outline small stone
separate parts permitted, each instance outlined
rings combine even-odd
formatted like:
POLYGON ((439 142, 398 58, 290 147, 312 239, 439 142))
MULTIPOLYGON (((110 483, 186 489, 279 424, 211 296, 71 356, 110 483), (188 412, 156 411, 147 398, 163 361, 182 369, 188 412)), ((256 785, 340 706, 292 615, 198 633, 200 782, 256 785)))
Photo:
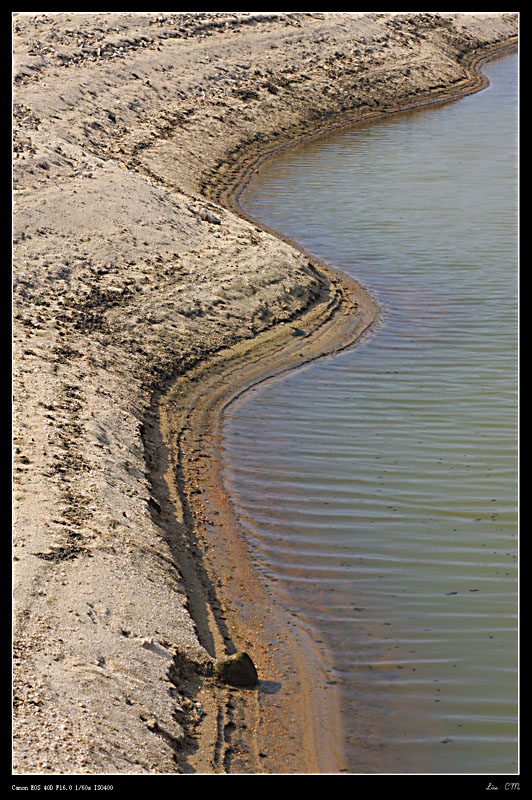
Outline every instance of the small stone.
POLYGON ((212 224, 221 225, 221 220, 217 217, 205 209, 199 211, 198 216, 203 220, 212 224))
POLYGON ((225 683, 235 686, 255 686, 258 682, 258 675, 254 664, 249 655, 245 652, 239 652, 229 657, 216 662, 214 669, 216 676, 225 683))

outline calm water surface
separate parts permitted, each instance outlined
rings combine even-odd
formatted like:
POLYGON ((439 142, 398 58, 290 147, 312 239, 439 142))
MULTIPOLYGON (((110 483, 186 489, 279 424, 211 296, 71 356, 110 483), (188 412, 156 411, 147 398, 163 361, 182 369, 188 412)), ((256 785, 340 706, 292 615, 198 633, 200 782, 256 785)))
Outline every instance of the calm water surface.
POLYGON ((515 773, 517 769, 517 180, 517 56, 508 56, 484 67, 491 86, 477 95, 446 105, 339 132, 298 148, 267 163, 242 198, 245 210, 363 283, 384 307, 381 321, 364 341, 338 356, 328 357, 250 392, 229 408, 225 421, 226 480, 263 572, 289 595, 289 606, 321 645, 328 662, 324 691, 341 693, 346 770, 370 773, 515 773))

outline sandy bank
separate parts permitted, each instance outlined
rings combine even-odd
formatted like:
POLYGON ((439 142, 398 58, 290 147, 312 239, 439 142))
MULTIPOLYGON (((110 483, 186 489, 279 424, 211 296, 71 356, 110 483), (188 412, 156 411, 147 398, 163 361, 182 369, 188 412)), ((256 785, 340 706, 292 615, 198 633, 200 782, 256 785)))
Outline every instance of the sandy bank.
POLYGON ((268 373, 342 345, 368 324, 374 311, 367 297, 285 242, 235 213, 235 189, 256 166, 257 159, 327 127, 477 89, 482 83, 472 67, 477 59, 516 43, 515 15, 206 14, 70 14, 18 16, 14 19, 13 105, 14 197, 13 322, 14 440, 13 487, 14 773, 75 773, 272 772, 317 769, 314 735, 303 734, 310 699, 301 691, 293 711, 296 726, 279 734, 305 740, 293 756, 269 751, 262 731, 279 729, 286 712, 276 686, 299 686, 298 642, 268 646, 279 630, 260 630, 267 622, 250 613, 253 599, 267 605, 267 595, 256 584, 221 488, 216 438, 220 410, 235 391, 268 373), (207 676, 212 659, 238 645, 252 651, 264 684, 252 693, 225 689, 207 676), (294 336, 292 320, 306 336, 294 336))

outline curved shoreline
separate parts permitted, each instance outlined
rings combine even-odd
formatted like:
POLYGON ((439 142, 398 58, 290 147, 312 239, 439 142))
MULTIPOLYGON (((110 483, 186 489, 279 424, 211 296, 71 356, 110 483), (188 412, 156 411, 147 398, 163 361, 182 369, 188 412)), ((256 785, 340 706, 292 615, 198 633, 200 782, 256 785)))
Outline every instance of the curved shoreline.
POLYGON ((423 97, 418 102, 357 114, 351 110, 345 113, 341 119, 325 126, 319 125, 310 133, 304 124, 299 130, 293 130, 291 141, 279 146, 271 145, 267 148, 259 146, 253 147, 248 146, 241 160, 234 165, 229 177, 222 177, 220 181, 214 177, 211 184, 203 184, 202 188, 209 198, 229 208, 243 218, 256 224, 300 250, 300 246, 278 232, 272 231, 244 211, 240 205, 239 199, 253 175, 263 162, 286 150, 294 148, 303 143, 315 140, 331 132, 354 126, 366 122, 377 121, 391 114, 399 114, 423 109, 425 107, 450 103, 486 88, 490 83, 481 70, 483 63, 517 51, 518 44, 516 36, 514 41, 502 44, 498 43, 478 53, 467 53, 462 62, 471 72, 468 82, 453 92, 448 90, 423 97))
POLYGON ((236 634, 221 634, 226 651, 212 654, 219 658, 239 650, 248 650, 258 667, 261 683, 255 695, 256 710, 250 714, 262 725, 262 732, 257 727, 252 764, 257 772, 262 770, 255 754, 268 752, 268 772, 338 773, 344 769, 338 705, 325 698, 325 688, 316 688, 325 673, 312 641, 300 630, 289 629, 291 615, 273 602, 267 618, 255 610, 256 602, 269 602, 271 591, 258 571, 239 518, 223 485, 223 457, 221 431, 223 414, 235 400, 261 383, 355 344, 374 324, 382 309, 361 285, 308 254, 299 243, 268 227, 242 209, 239 200, 260 164, 285 150, 321 137, 332 131, 383 118, 386 114, 420 110, 428 106, 452 102, 486 88, 489 82, 481 70, 482 64, 514 51, 516 47, 504 47, 472 58, 470 66, 474 73, 470 86, 453 95, 449 95, 339 124, 302 137, 291 144, 270 152, 254 154, 230 185, 214 186, 211 196, 242 217, 281 239, 312 259, 312 266, 320 276, 323 296, 293 320, 306 334, 296 344, 287 322, 283 331, 269 330, 233 352, 223 352, 209 363, 203 363, 191 379, 198 383, 187 397, 188 375, 178 381, 162 402, 166 419, 163 428, 168 426, 169 405, 175 404, 175 391, 179 394, 179 413, 173 419, 172 431, 179 443, 175 457, 183 476, 181 500, 187 507, 194 540, 202 543, 203 553, 215 545, 216 551, 208 569, 211 579, 232 570, 241 590, 236 593, 222 589, 213 601, 213 618, 219 625, 220 608, 236 634), (271 641, 279 630, 289 630, 295 637, 289 644, 290 653, 282 658, 271 653, 271 641), (269 709, 268 685, 280 673, 287 677, 278 710, 269 709), (185 427, 188 450, 207 453, 208 464, 201 474, 188 462, 182 438, 185 427), (283 736, 292 739, 298 754, 295 761, 272 745, 283 736), (187 491, 186 486, 201 486, 200 504, 187 491), (209 526, 217 526, 216 537, 209 537, 209 526), (266 630, 259 630, 267 620, 266 630), (289 715, 292 726, 285 721, 289 715))
POLYGON ((373 300, 359 285, 305 254, 296 244, 244 217, 237 194, 261 159, 300 140, 380 114, 397 112, 393 99, 444 102, 442 86, 475 92, 478 80, 460 65, 462 56, 478 46, 479 56, 516 43, 517 15, 343 14, 201 12, 170 14, 61 13, 15 17, 14 108, 14 574, 14 772, 64 774, 294 772, 335 768, 341 755, 332 749, 318 764, 315 744, 323 745, 323 728, 313 734, 314 706, 322 698, 313 683, 314 666, 303 663, 297 629, 292 644, 278 640, 294 620, 284 614, 278 625, 256 606, 257 592, 269 609, 267 586, 254 574, 227 497, 222 496, 218 435, 222 410, 237 390, 352 343, 378 313, 373 300), (211 680, 212 660, 239 645, 254 652, 263 680, 258 691, 233 690, 211 680), (282 692, 292 686, 293 717, 288 718, 282 692), (279 744, 303 741, 306 757, 279 744), (296 689, 301 678, 309 682, 308 698, 296 689), (214 491, 203 493, 206 478, 212 478, 214 491))
MULTIPOLYGON (((173 458, 174 474, 180 474, 180 499, 190 526, 191 540, 196 543, 211 587, 219 586, 210 599, 212 617, 219 627, 218 643, 224 645, 210 654, 218 659, 238 650, 247 650, 258 667, 260 679, 259 689, 251 693, 261 724, 254 750, 269 755, 266 772, 337 771, 339 754, 324 751, 325 730, 336 730, 336 725, 324 723, 331 711, 323 703, 316 688, 315 665, 310 663, 311 642, 306 641, 305 647, 286 641, 286 631, 290 632, 296 642, 304 637, 303 632, 290 627, 289 614, 271 604, 270 592, 256 569, 237 516, 223 486, 220 436, 223 411, 239 396, 265 380, 352 345, 374 322, 378 309, 372 298, 354 282, 342 281, 335 277, 311 310, 296 318, 297 336, 290 323, 261 334, 252 341, 225 351, 177 381, 160 402, 161 431, 173 458), (282 734, 302 743, 294 759, 285 753, 272 751, 272 745, 282 734), (269 697, 273 684, 278 684, 274 707, 269 697), (220 585, 219 577, 232 575, 228 587, 220 585), (199 471, 195 458, 199 452, 206 460, 199 471), (312 734, 317 721, 320 733, 312 734), (282 674, 286 676, 280 684, 277 676, 282 674), (301 683, 305 688, 303 692, 296 690, 301 683), (319 734, 319 760, 316 744, 319 734)), ((255 761, 256 771, 264 771, 259 762, 255 761)))

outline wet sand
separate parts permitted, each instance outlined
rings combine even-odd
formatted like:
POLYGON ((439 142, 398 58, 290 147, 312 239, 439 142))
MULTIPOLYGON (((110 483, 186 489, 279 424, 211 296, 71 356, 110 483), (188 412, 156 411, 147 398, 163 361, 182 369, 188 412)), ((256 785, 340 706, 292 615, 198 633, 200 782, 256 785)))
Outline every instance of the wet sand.
POLYGON ((343 759, 334 735, 335 711, 324 707, 319 665, 293 619, 271 606, 267 587, 255 570, 222 483, 219 438, 220 414, 233 397, 266 377, 352 343, 379 312, 366 291, 240 214, 237 193, 265 156, 329 128, 478 90, 484 81, 475 68, 481 59, 516 45, 517 23, 514 15, 172 14, 174 15, 62 14, 17 17, 14 22, 14 389, 14 705, 14 773, 254 773, 335 772, 343 759), (257 690, 231 689, 211 676, 213 660, 240 648, 250 652, 261 677, 257 690))

